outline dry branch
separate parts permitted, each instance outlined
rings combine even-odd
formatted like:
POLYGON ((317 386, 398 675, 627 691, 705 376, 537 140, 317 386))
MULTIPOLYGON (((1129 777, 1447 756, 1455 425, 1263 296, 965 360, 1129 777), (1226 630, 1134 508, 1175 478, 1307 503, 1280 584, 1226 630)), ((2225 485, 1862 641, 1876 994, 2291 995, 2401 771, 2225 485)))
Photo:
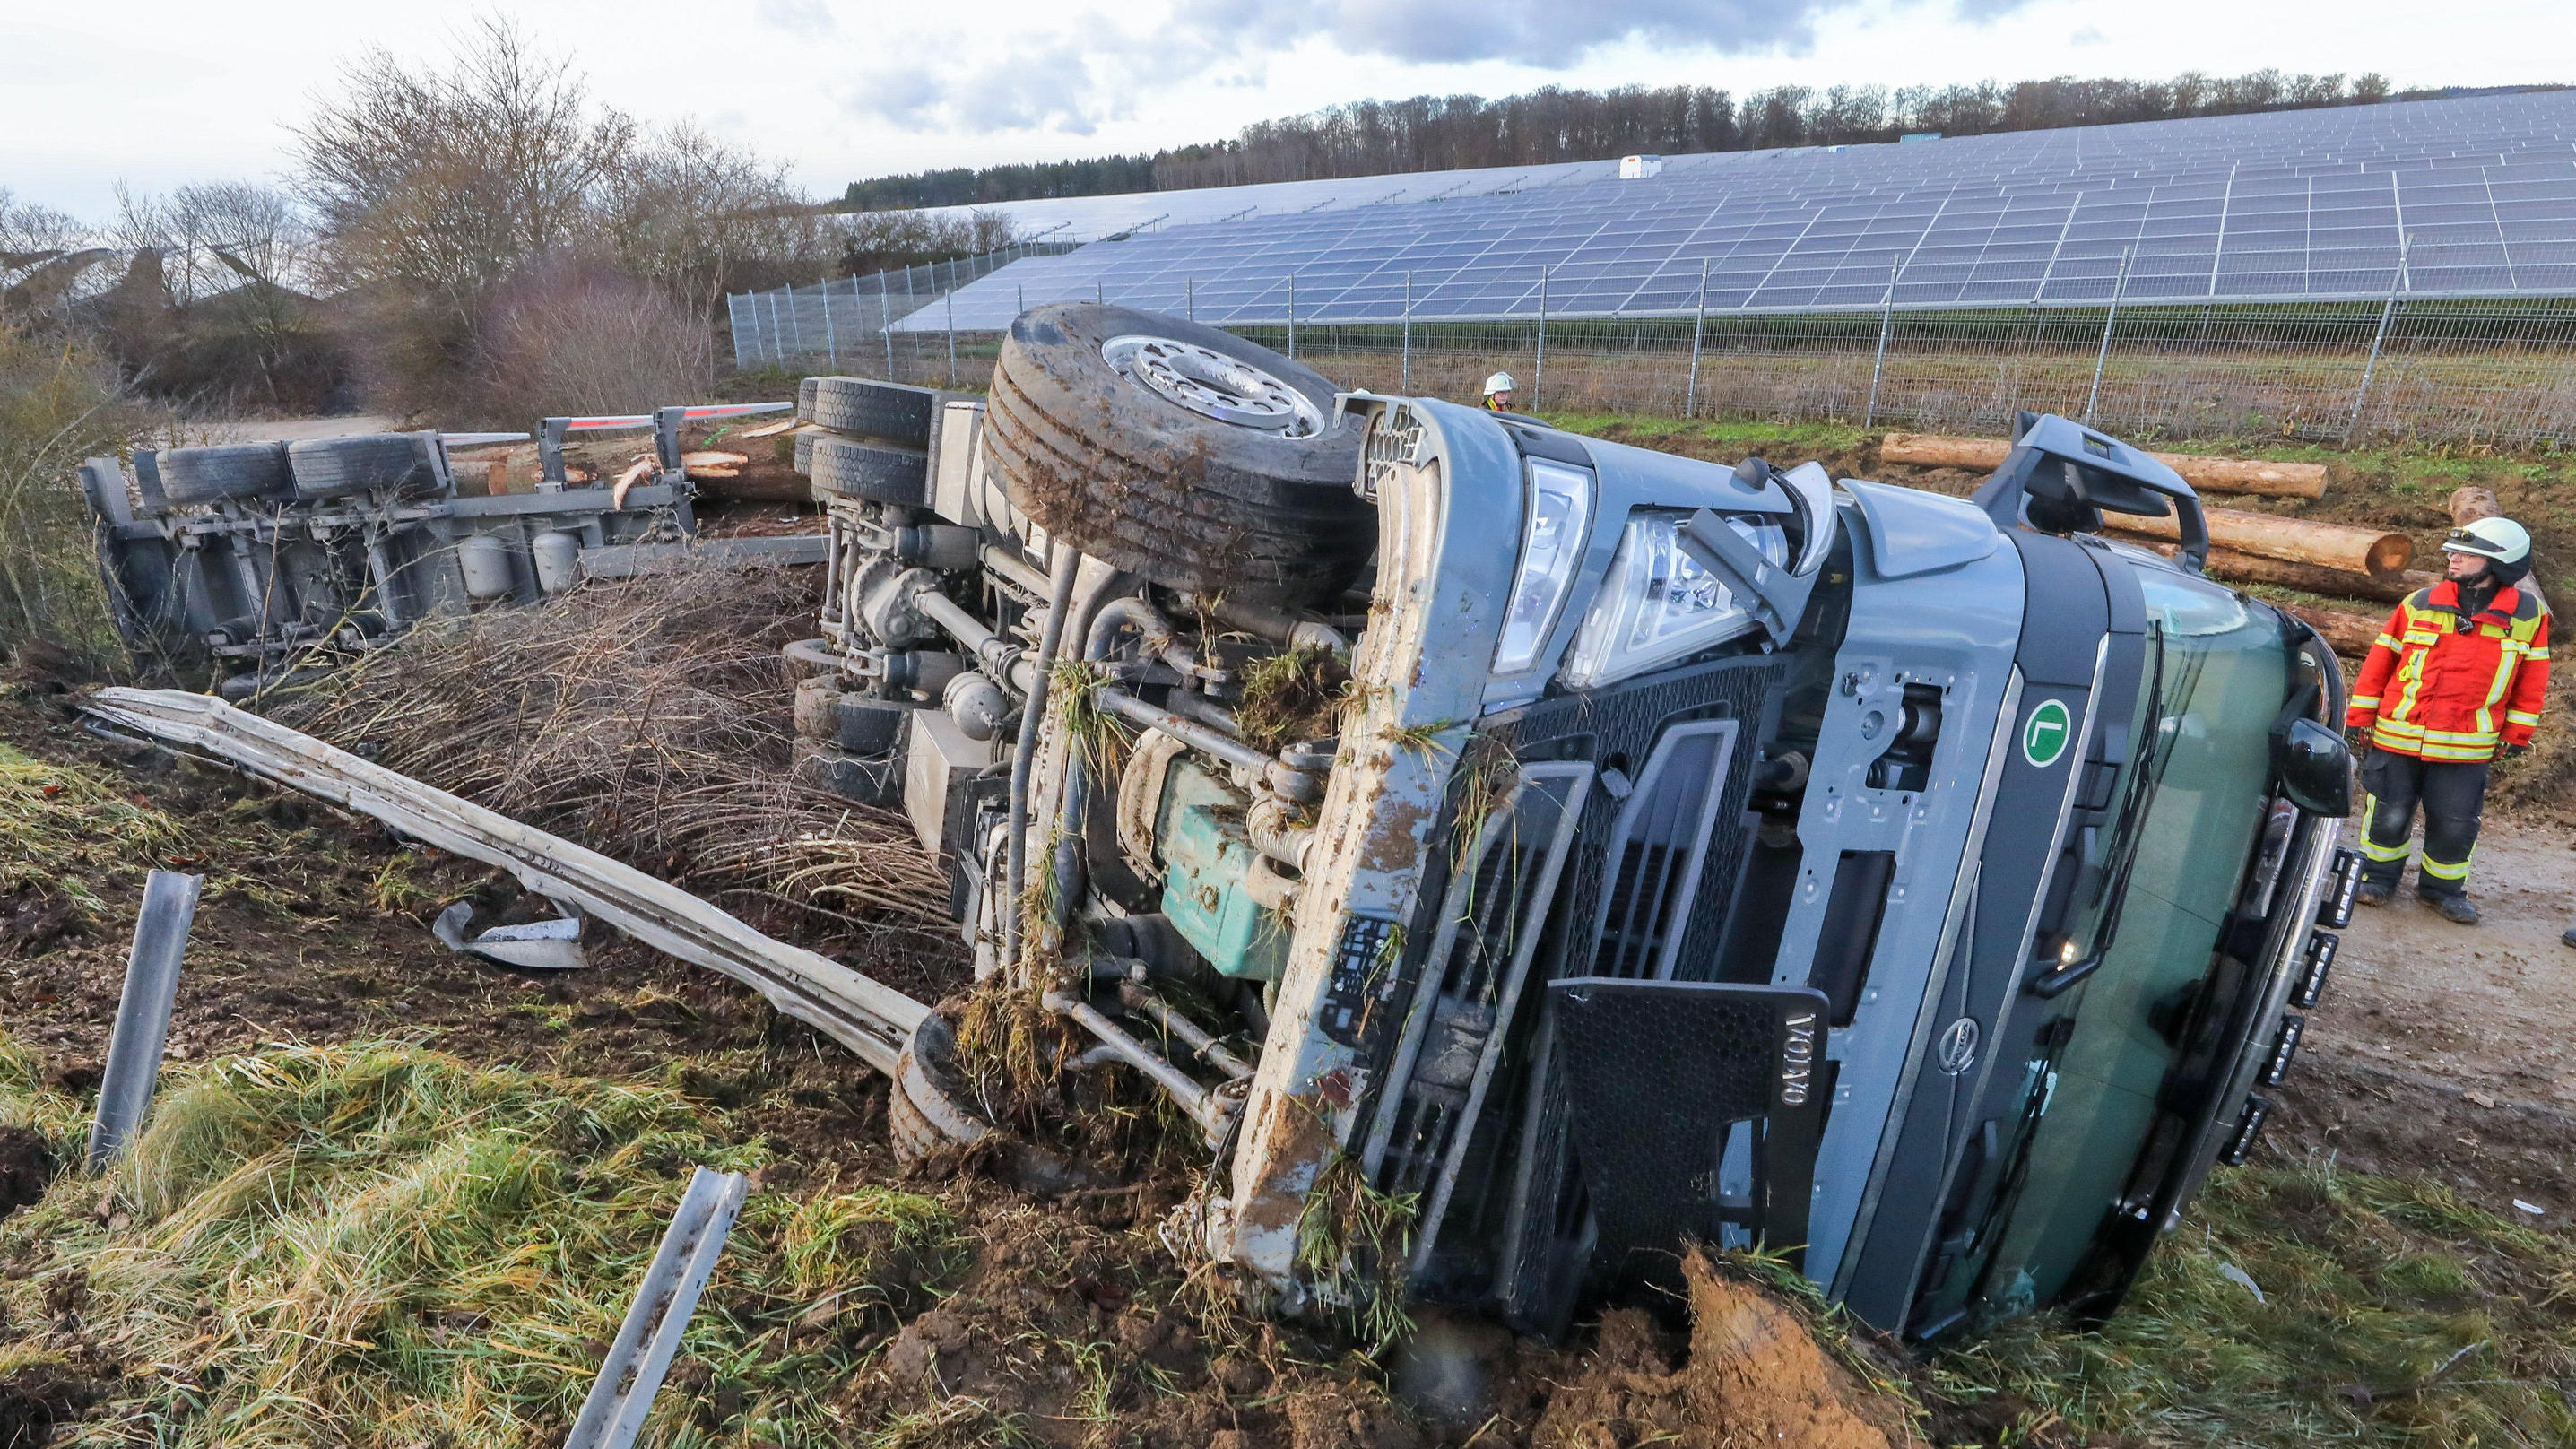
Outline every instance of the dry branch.
POLYGON ((790 781, 790 698, 777 651, 811 622, 813 581, 799 571, 693 567, 578 590, 542 605, 424 623, 399 645, 366 657, 270 711, 284 722, 402 773, 620 858, 717 899, 773 895, 819 916, 932 930, 945 929, 945 875, 915 847, 909 825, 896 813, 867 809, 790 781))

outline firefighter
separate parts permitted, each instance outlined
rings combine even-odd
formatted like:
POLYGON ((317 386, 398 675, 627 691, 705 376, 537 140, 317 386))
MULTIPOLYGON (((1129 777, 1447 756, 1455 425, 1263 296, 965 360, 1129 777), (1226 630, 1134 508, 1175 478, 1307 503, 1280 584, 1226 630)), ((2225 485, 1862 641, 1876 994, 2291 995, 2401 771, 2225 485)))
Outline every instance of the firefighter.
POLYGON ((1512 393, 1516 385, 1510 373, 1498 371, 1486 378, 1483 388, 1483 407, 1489 411, 1508 412, 1512 409, 1512 393))
POLYGON ((2530 570, 2530 534, 2511 520, 2488 517, 2460 527, 2445 541, 2446 579, 2412 594, 2397 607, 2362 666, 2346 724, 2370 746, 2360 774, 2365 791, 2364 871, 2357 899, 2378 906, 2391 899, 2406 865, 2413 818, 2420 804, 2426 822, 2417 893, 2449 921, 2475 925, 2480 913, 2465 893, 2491 760, 2526 750, 2539 722, 2548 675, 2548 612, 2536 592, 2520 585, 2530 570))

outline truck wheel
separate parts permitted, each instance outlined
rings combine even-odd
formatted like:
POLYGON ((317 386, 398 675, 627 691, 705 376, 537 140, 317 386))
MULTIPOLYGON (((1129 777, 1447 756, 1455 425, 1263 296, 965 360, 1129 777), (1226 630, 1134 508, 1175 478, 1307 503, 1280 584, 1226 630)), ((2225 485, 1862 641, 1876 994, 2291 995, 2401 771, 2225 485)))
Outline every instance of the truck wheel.
POLYGON ((296 495, 311 500, 376 489, 393 489, 425 482, 433 476, 421 438, 397 433, 298 441, 288 446, 287 455, 296 495))
POLYGON ((813 390, 808 402, 800 385, 800 417, 838 432, 877 439, 913 448, 927 449, 940 397, 933 389, 847 377, 808 378, 813 390))
POLYGON ((995 370, 985 429, 987 453, 1017 509, 1078 549, 1167 586, 1197 590, 1252 588, 1279 598, 1313 598, 1339 591, 1366 560, 1375 542, 1374 510, 1352 490, 1359 464, 1359 429, 1332 425, 1334 386, 1312 370, 1230 334, 1179 319, 1096 303, 1058 303, 1032 309, 1013 322, 995 370))
POLYGON ((293 485, 286 443, 270 443, 193 447, 161 451, 157 461, 163 495, 171 504, 198 504, 227 499, 285 495, 293 485))
POLYGON ((923 1019, 900 1055, 889 1094, 888 1129, 898 1166, 910 1167, 946 1149, 977 1142, 993 1132, 993 1126, 973 1104, 953 1064, 954 1036, 950 1023, 934 1012, 923 1019))
POLYGON ((926 453, 826 434, 816 434, 812 444, 806 471, 815 491, 914 507, 927 507, 930 501, 927 457, 926 453))

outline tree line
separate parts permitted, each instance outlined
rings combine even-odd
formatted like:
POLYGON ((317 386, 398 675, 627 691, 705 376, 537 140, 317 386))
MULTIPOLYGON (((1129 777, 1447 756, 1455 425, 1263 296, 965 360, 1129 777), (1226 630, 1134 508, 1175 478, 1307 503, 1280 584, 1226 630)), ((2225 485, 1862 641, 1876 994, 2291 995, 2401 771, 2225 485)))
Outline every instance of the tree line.
POLYGON ((1505 98, 1422 95, 1394 101, 1366 100, 1251 125, 1233 139, 1134 155, 929 171, 853 182, 841 203, 852 210, 978 205, 1016 200, 1601 159, 1635 153, 1679 154, 1889 141, 1923 131, 1955 136, 2371 103, 2436 95, 2433 91, 2395 92, 2384 75, 2292 74, 2267 69, 2231 78, 2192 72, 2162 81, 2062 78, 1939 86, 1780 86, 1742 94, 1707 86, 1625 87, 1600 92, 1551 86, 1505 98))

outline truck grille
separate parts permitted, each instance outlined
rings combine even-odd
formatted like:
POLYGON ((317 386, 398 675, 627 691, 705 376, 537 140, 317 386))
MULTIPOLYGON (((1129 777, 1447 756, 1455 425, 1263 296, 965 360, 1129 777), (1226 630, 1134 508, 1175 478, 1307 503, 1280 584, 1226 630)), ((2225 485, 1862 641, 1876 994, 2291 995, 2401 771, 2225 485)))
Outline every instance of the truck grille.
POLYGON ((1670 979, 1680 944, 1679 928, 1696 893, 1724 786, 1737 727, 1734 720, 1708 720, 1677 725, 1665 734, 1625 800, 1607 846, 1611 877, 1605 891, 1590 974, 1609 977, 1670 979))
POLYGON ((1416 1246, 1417 1264, 1431 1251, 1443 1210, 1456 1185, 1466 1143, 1464 1130, 1477 1116, 1494 1076, 1506 1027, 1512 1019, 1593 774, 1589 762, 1553 762, 1521 766, 1518 780, 1481 829, 1469 866, 1453 877, 1423 981, 1397 1046, 1389 1078, 1403 1085, 1380 1119, 1365 1160, 1384 1192, 1425 1194, 1416 1246))

